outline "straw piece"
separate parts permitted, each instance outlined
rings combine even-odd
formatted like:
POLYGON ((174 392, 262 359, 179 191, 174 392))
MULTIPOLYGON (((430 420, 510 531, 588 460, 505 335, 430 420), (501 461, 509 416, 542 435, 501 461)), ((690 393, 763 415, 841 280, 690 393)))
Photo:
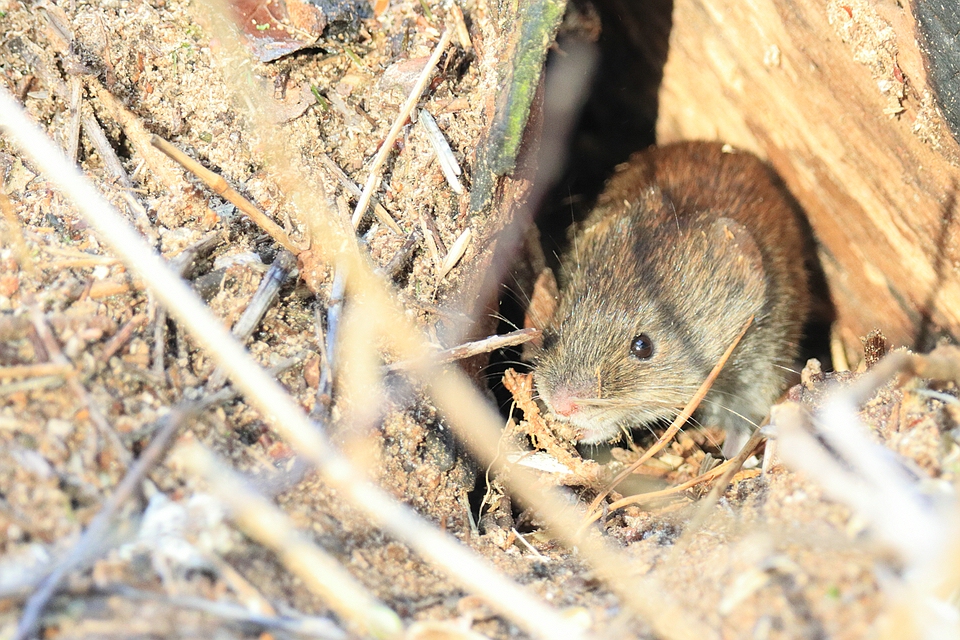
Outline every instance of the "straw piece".
POLYGON ((379 183, 380 177, 380 171, 390 152, 400 132, 423 93, 440 58, 450 41, 452 32, 449 28, 444 30, 439 41, 386 137, 370 166, 370 173, 354 211, 352 222, 354 227, 357 228, 372 199, 373 193, 379 183))

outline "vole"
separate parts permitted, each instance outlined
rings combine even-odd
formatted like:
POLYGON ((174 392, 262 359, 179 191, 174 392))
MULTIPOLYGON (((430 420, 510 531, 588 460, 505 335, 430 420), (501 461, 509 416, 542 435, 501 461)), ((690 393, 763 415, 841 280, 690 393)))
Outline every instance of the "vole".
POLYGON ((805 257, 807 237, 792 201, 770 169, 757 157, 716 143, 684 142, 642 151, 617 169, 561 261, 559 298, 555 313, 545 328, 534 372, 538 394, 551 413, 574 426, 583 444, 612 441, 631 428, 677 416, 752 315, 753 321, 696 414, 702 424, 722 426, 728 433, 723 453, 732 456, 782 391, 797 354, 802 330, 810 305, 805 257))

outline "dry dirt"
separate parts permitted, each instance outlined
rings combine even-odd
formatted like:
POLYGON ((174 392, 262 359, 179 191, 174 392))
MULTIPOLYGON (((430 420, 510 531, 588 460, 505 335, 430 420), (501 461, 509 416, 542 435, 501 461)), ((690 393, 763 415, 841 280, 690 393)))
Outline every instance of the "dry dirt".
MULTIPOLYGON (((6 86, 63 147, 71 146, 71 105, 38 70, 38 64, 81 93, 82 112, 96 117, 132 182, 163 256, 171 258, 212 231, 221 234, 213 250, 194 261, 186 277, 204 288, 210 306, 228 327, 240 316, 279 248, 230 204, 169 163, 173 184, 153 173, 98 92, 114 96, 148 132, 160 134, 224 178, 297 238, 304 233, 291 214, 223 77, 241 73, 266 87, 276 104, 278 133, 310 174, 337 185, 319 158, 324 152, 358 184, 405 99, 410 73, 401 63, 429 56, 440 35, 441 2, 428 18, 420 2, 393 2, 380 17, 362 20, 293 57, 227 69, 198 7, 183 0, 63 2, 49 10, 64 17, 74 43, 65 50, 38 5, 4 0, 0 57, 6 86)), ((0 270, 0 638, 12 637, 26 597, 51 565, 69 550, 148 441, 157 423, 177 402, 203 397, 215 365, 99 243, 73 206, 6 140, 0 139, 0 166, 15 218, 4 221, 0 270)), ((895 563, 850 510, 826 498, 817 484, 776 464, 766 474, 751 468, 739 474, 698 531, 687 530, 705 489, 682 491, 665 500, 608 514, 599 527, 623 552, 624 571, 657 579, 665 594, 724 638, 863 638, 885 605, 879 576, 895 563)), ((152 470, 143 496, 126 507, 100 552, 71 573, 45 611, 43 637, 287 637, 295 634, 198 610, 188 598, 246 604, 259 597, 284 615, 330 616, 330 610, 273 554, 222 522, 205 499, 205 485, 169 459, 152 470), (179 504, 192 520, 163 540, 146 532, 146 501, 152 509, 179 504)), ((333 421, 330 434, 392 494, 477 551, 505 573, 604 638, 650 637, 650 628, 623 606, 586 563, 507 507, 476 529, 469 495, 481 471, 458 448, 435 409, 406 384, 396 380, 381 412, 361 432, 333 421)), ((243 399, 232 399, 201 413, 182 437, 202 441, 269 492, 297 525, 407 622, 445 620, 489 637, 523 637, 523 632, 380 531, 309 471, 301 477, 294 452, 243 399)), ((435 256, 422 238, 428 229, 444 254, 464 230, 467 196, 455 195, 444 178, 421 123, 406 126, 385 174, 380 202, 396 217, 404 235, 368 218, 357 236, 376 266, 388 265, 415 230, 413 255, 398 268, 395 284, 400 300, 438 344, 463 317, 454 305, 463 275, 438 278, 435 256)), ((466 186, 496 88, 497 24, 486 2, 463 3, 474 47, 451 46, 421 104, 433 114, 463 169, 466 186)), ((945 395, 926 395, 918 381, 886 390, 863 410, 874 435, 926 477, 953 484, 960 460, 953 386, 936 387, 945 395)), ((330 275, 325 269, 312 283, 287 283, 246 346, 266 368, 291 362, 278 379, 304 409, 314 409, 322 357, 316 326, 330 299, 330 275)), ((695 477, 721 434, 689 430, 641 470, 635 491, 670 487, 695 477)), ((84 132, 79 134, 78 160, 87 176, 121 209, 123 191, 84 132)), ((608 478, 638 454, 619 448, 592 479, 608 478)), ((572 483, 570 494, 588 503, 596 490, 572 483)), ((457 269, 471 270, 479 251, 471 248, 457 269)), ((794 393, 814 397, 828 380, 794 393)), ((337 195, 352 206, 356 198, 337 189, 337 195)))

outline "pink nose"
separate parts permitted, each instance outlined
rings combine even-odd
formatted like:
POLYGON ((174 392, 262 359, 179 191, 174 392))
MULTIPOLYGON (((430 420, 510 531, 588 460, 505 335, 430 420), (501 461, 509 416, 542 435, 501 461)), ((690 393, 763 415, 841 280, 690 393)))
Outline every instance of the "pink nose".
POLYGON ((553 397, 552 407, 554 412, 559 415, 565 417, 569 417, 575 414, 579 411, 579 406, 574 397, 567 393, 563 392, 559 392, 553 397))

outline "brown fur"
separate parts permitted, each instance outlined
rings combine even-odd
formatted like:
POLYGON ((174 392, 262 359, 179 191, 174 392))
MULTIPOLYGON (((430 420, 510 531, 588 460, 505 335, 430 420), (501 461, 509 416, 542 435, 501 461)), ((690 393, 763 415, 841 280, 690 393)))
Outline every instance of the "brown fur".
POLYGON ((584 443, 614 439, 622 429, 673 416, 691 397, 752 314, 756 318, 702 405, 700 421, 721 426, 739 436, 762 418, 785 385, 785 368, 793 365, 810 302, 804 262, 805 236, 796 212, 769 169, 755 156, 742 152, 724 153, 720 144, 691 141, 653 149, 634 155, 609 181, 596 206, 573 239, 572 248, 562 262, 559 306, 545 333, 544 347, 536 366, 537 390, 551 411, 560 397, 576 400, 579 410, 569 420, 580 429, 584 443), (654 356, 644 361, 629 355, 633 336, 646 332, 654 343, 654 356))

